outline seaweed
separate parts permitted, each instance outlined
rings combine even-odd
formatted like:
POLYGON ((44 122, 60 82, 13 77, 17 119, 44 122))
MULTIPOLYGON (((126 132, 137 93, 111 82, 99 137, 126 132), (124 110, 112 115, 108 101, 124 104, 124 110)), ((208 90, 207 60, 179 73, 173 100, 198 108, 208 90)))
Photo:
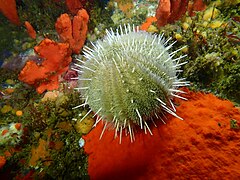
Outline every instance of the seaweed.
POLYGON ((186 59, 188 62, 183 68, 183 74, 181 75, 188 79, 192 84, 191 89, 201 90, 207 92, 211 92, 220 97, 234 101, 236 104, 240 104, 239 85, 239 75, 240 77, 239 68, 240 59, 239 46, 240 41, 239 34, 239 26, 238 15, 239 11, 236 6, 231 5, 230 4, 227 11, 223 3, 217 4, 214 1, 204 12, 197 12, 195 17, 189 17, 188 15, 180 21, 179 21, 174 24, 167 25, 161 28, 159 32, 164 32, 167 37, 176 37, 175 34, 182 37, 177 39, 176 45, 173 49, 173 51, 185 45, 188 46, 178 53, 179 55, 184 54, 188 55, 186 59), (215 15, 213 15, 213 11, 217 11, 215 15), (210 16, 210 19, 205 18, 210 16))
POLYGON ((37 31, 44 32, 55 29, 54 25, 56 20, 61 14, 66 12, 67 10, 64 1, 54 2, 51 0, 45 0, 37 1, 25 0, 20 3, 19 3, 17 8, 20 19, 22 22, 29 21, 37 31))

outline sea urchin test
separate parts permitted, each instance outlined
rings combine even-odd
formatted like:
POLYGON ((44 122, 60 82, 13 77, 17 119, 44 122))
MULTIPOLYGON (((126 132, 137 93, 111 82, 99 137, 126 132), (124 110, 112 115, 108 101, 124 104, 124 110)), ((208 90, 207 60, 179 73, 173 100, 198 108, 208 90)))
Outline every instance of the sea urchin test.
POLYGON ((131 142, 135 139, 134 134, 134 129, 138 126, 146 132, 152 133, 148 124, 151 122, 155 124, 153 120, 159 118, 165 123, 163 119, 161 118, 163 114, 168 113, 180 119, 183 119, 177 115, 175 107, 172 101, 173 97, 185 99, 178 94, 184 92, 176 88, 190 84, 184 79, 178 79, 177 76, 180 71, 180 66, 186 63, 180 60, 186 56, 174 57, 174 55, 183 48, 171 52, 170 50, 174 43, 167 45, 171 39, 164 40, 163 35, 156 35, 143 31, 139 31, 138 27, 127 25, 119 27, 115 32, 111 29, 106 31, 106 36, 101 40, 97 40, 96 43, 92 43, 92 48, 84 46, 83 51, 86 61, 77 59, 80 63, 76 64, 76 69, 79 74, 78 80, 79 84, 76 89, 80 91, 82 98, 84 98, 84 103, 75 108, 88 105, 90 109, 82 119, 83 119, 92 112, 94 117, 97 116, 96 122, 94 126, 103 119, 105 124, 100 137, 101 138, 105 130, 109 126, 115 127, 115 137, 120 136, 120 144, 123 132, 130 136, 131 142))

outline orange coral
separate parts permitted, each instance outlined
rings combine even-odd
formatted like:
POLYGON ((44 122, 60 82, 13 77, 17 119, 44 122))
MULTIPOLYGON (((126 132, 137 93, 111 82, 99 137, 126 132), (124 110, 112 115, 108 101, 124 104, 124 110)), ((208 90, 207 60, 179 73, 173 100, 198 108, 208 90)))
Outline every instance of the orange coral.
POLYGON ((179 19, 186 13, 189 1, 190 0, 172 0, 171 3, 171 15, 169 16, 168 23, 172 23, 177 20, 179 19))
POLYGON ((38 174, 36 175, 34 170, 30 170, 27 174, 25 173, 19 174, 15 177, 13 178, 16 180, 30 180, 41 179, 41 175, 38 174))
POLYGON ((71 14, 76 15, 78 11, 79 10, 84 7, 82 5, 80 1, 81 0, 66 0, 65 2, 67 6, 67 7, 71 13, 71 14))
POLYGON ((30 85, 33 85, 36 89, 38 93, 42 93, 46 90, 53 90, 58 88, 59 86, 59 77, 62 73, 67 71, 70 63, 72 59, 71 56, 71 51, 69 47, 69 44, 63 43, 58 43, 46 38, 39 45, 34 48, 35 52, 42 58, 44 58, 44 60, 40 65, 36 63, 36 62, 32 60, 28 61, 20 73, 18 77, 19 79, 20 80, 30 85))
POLYGON ((204 4, 203 0, 196 0, 192 3, 189 3, 188 10, 190 16, 194 16, 195 15, 195 11, 202 11, 206 9, 206 5, 204 4))
POLYGON ((4 156, 0 156, 0 170, 6 163, 6 158, 4 156))
POLYGON ((14 153, 14 149, 11 149, 10 151, 8 150, 4 152, 4 154, 6 157, 11 157, 12 155, 11 153, 14 153), (11 151, 11 152, 10 152, 11 151))
POLYGON ((192 4, 191 0, 189 3, 189 0, 160 0, 156 11, 157 24, 159 28, 160 27, 163 26, 169 23, 172 23, 178 20, 185 14, 187 10, 189 10, 189 14, 192 16, 194 15, 194 11, 201 11, 205 9, 206 7, 206 6, 203 2, 203 0, 194 0, 192 4))
POLYGON ((16 1, 14 0, 0 0, 0 11, 3 15, 7 17, 10 22, 16 25, 20 25, 20 21, 17 13, 16 5, 16 1))
POLYGON ((180 104, 177 108, 177 112, 184 120, 180 120, 168 115, 167 125, 163 125, 159 120, 157 124, 158 128, 152 127, 153 136, 139 132, 135 133, 135 142, 130 143, 130 138, 123 136, 122 140, 122 144, 119 144, 119 139, 113 139, 114 135, 114 131, 110 130, 105 132, 101 140, 99 138, 104 124, 100 124, 87 135, 84 137, 86 141, 85 148, 86 153, 89 154, 88 169, 91 179, 133 179, 137 180, 152 179, 240 179, 240 173, 239 169, 240 159, 240 151, 239 147, 240 135, 240 130, 230 129, 230 122, 232 118, 240 122, 240 112, 232 103, 226 100, 222 100, 210 94, 191 92, 185 89, 189 93, 185 96, 190 100, 186 101, 179 100, 174 102, 180 104))
POLYGON ((0 169, 5 165, 7 160, 5 160, 9 157, 11 157, 14 152, 18 152, 18 150, 13 148, 12 148, 8 150, 3 153, 3 155, 0 155, 0 169))
POLYGON ((87 11, 84 9, 78 11, 77 15, 73 17, 73 20, 71 20, 68 14, 62 14, 57 20, 55 24, 56 31, 57 31, 60 37, 63 42, 69 43, 71 48, 74 53, 79 54, 81 49, 83 46, 86 39, 88 27, 88 23, 89 17, 87 11))
POLYGON ((32 26, 28 21, 24 21, 26 22, 24 23, 27 30, 28 34, 31 38, 36 39, 36 32, 32 26))
POLYGON ((150 26, 151 24, 152 26, 152 23, 157 21, 157 20, 155 16, 153 17, 147 17, 145 22, 140 26, 140 29, 143 30, 147 31, 150 26))
POLYGON ((170 0, 160 0, 157 8, 156 13, 157 23, 158 27, 166 25, 168 23, 168 19, 171 13, 170 14, 171 8, 171 4, 170 0))

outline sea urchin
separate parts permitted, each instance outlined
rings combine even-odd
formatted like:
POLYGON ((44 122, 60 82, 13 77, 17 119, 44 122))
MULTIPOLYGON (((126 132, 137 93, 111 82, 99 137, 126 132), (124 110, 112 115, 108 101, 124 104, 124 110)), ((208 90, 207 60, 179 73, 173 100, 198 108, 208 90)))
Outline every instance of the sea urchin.
POLYGON ((106 36, 101 40, 97 40, 96 43, 92 43, 92 48, 85 46, 83 50, 86 61, 77 59, 80 63, 76 64, 79 75, 78 80, 80 85, 76 89, 80 91, 81 95, 86 101, 75 108, 87 105, 91 108, 82 120, 93 111, 97 117, 95 125, 103 119, 105 123, 100 139, 109 123, 115 127, 115 136, 120 135, 120 144, 124 128, 129 135, 132 142, 134 139, 134 132, 133 128, 137 125, 146 132, 152 133, 147 123, 153 120, 153 116, 160 119, 165 123, 160 115, 167 112, 180 119, 183 119, 177 115, 174 105, 171 99, 174 97, 185 99, 177 94, 184 92, 177 89, 178 87, 185 86, 189 84, 185 79, 178 79, 177 75, 180 71, 180 66, 186 63, 179 61, 186 56, 181 56, 177 58, 173 58, 176 53, 183 48, 179 49, 173 52, 168 52, 174 43, 167 45, 171 38, 165 40, 162 35, 151 34, 143 31, 139 31, 138 27, 128 25, 120 26, 115 32, 111 29, 106 31, 106 36))

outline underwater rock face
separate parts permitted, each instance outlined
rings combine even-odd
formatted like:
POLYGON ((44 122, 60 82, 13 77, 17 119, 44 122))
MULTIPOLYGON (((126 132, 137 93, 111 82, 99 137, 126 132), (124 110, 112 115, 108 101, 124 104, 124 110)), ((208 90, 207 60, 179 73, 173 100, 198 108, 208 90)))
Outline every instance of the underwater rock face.
POLYGON ((14 71, 18 71, 22 69, 25 65, 28 60, 30 59, 34 61, 38 64, 41 64, 43 60, 44 59, 37 55, 36 55, 32 49, 28 50, 19 54, 20 55, 11 56, 6 60, 3 63, 1 67, 2 68, 14 71))
POLYGON ((92 42, 92 48, 85 46, 83 49, 84 56, 87 58, 86 62, 78 59, 81 64, 75 64, 80 69, 76 69, 79 73, 79 85, 78 89, 85 100, 85 102, 77 107, 89 105, 90 109, 86 116, 93 111, 98 116, 95 125, 103 119, 105 123, 101 137, 109 122, 115 127, 115 137, 120 133, 120 143, 123 130, 126 128, 132 142, 134 139, 134 133, 133 129, 136 125, 152 134, 152 133, 147 123, 152 120, 152 116, 158 117, 159 114, 169 113, 182 120, 176 113, 175 105, 171 102, 172 97, 183 98, 177 94, 185 92, 176 89, 179 87, 188 85, 188 82, 183 79, 178 79, 177 74, 181 65, 187 62, 179 62, 185 55, 174 59, 173 57, 180 49, 173 52, 168 52, 174 43, 167 45, 172 38, 165 40, 162 35, 155 35, 139 30, 133 26, 127 25, 119 27, 116 32, 106 30, 106 35, 103 40, 98 40, 94 45, 92 42))

